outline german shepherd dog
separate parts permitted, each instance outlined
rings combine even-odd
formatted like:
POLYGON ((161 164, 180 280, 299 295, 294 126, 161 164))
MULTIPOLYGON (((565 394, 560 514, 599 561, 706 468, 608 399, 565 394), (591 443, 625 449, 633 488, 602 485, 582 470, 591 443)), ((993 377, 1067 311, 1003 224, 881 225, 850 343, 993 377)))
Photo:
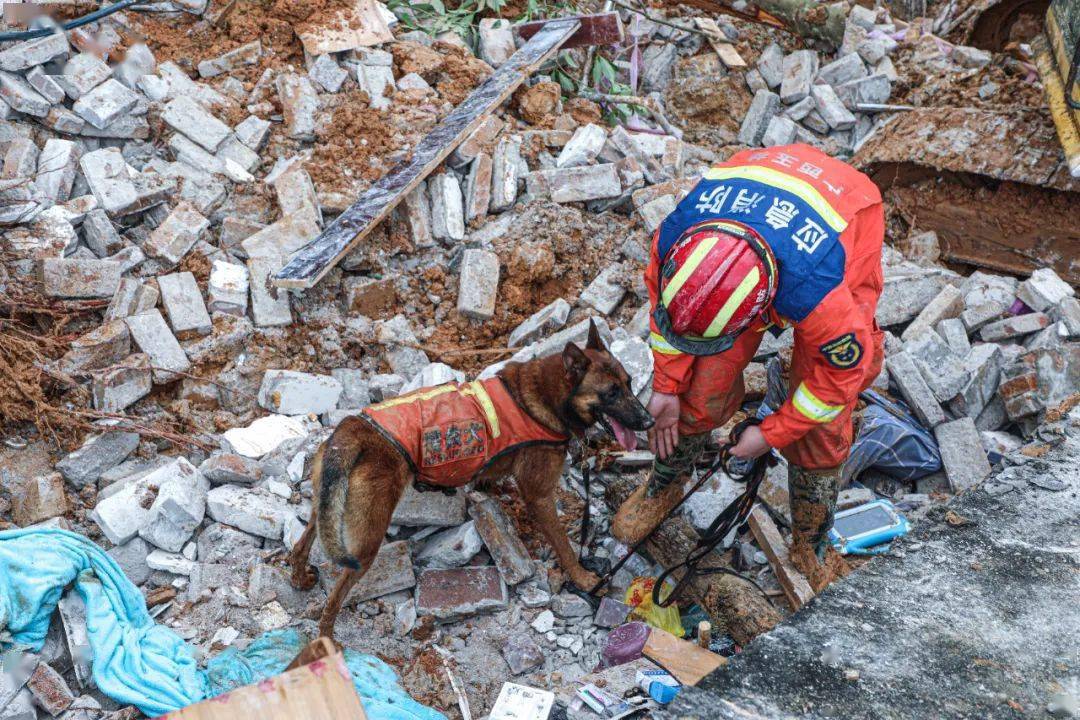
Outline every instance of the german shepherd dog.
MULTIPOLYGON (((557 515, 554 495, 563 467, 569 439, 597 423, 609 431, 626 450, 636 447, 635 430, 648 430, 655 421, 631 392, 629 375, 607 350, 593 324, 584 350, 569 342, 560 354, 523 363, 510 363, 497 374, 513 402, 531 419, 558 438, 555 442, 522 444, 494 457, 475 475, 453 484, 462 485, 472 480, 489 481, 512 474, 533 522, 537 523, 555 552, 558 563, 577 587, 589 590, 599 579, 581 566, 557 515)), ((331 593, 320 619, 320 634, 333 639, 335 621, 351 588, 367 572, 383 541, 394 510, 408 483, 416 478, 415 466, 393 440, 371 420, 353 416, 345 418, 314 456, 311 470, 316 501, 309 524, 289 557, 294 588, 308 590, 318 581, 316 571, 308 562, 316 531, 329 557, 346 568, 331 593)))

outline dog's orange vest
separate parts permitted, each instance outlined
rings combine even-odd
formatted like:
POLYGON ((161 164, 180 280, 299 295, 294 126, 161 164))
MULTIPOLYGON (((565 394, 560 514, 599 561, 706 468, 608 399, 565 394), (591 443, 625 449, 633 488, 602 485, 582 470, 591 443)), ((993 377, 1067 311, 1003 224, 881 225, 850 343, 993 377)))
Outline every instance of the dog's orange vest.
POLYGON ((528 444, 559 444, 567 442, 568 436, 554 432, 531 417, 510 395, 499 377, 488 380, 446 384, 421 389, 368 407, 363 412, 372 423, 396 444, 409 461, 421 481, 445 487, 456 487, 466 484, 491 461, 501 454, 528 444))

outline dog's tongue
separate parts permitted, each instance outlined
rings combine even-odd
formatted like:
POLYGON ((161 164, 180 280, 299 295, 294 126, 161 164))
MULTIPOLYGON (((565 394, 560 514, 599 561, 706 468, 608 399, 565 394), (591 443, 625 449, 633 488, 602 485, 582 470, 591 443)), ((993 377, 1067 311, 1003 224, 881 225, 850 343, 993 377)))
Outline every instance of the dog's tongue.
POLYGON ((616 420, 610 416, 606 416, 607 421, 614 433, 619 444, 627 451, 632 451, 636 449, 637 445, 637 438, 634 432, 626 428, 616 420))

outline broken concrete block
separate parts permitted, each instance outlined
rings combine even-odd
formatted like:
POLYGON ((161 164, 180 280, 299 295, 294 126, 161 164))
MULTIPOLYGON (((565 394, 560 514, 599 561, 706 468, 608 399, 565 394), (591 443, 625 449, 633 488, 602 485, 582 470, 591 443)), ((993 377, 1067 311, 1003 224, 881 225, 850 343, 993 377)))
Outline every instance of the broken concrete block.
POLYGON ((235 136, 240 142, 253 151, 258 152, 262 147, 269 133, 271 123, 256 116, 250 115, 233 129, 235 136))
POLYGON ((678 50, 675 44, 670 42, 660 43, 654 42, 646 47, 642 55, 643 69, 641 79, 644 92, 664 92, 667 88, 671 81, 674 63, 678 57, 678 50))
POLYGON ((153 230, 143 246, 147 254, 161 261, 169 268, 176 266, 210 227, 210 222, 189 202, 181 201, 172 210, 163 222, 153 230))
POLYGON ((64 482, 60 473, 51 473, 30 478, 23 485, 20 492, 16 494, 12 506, 12 518, 18 526, 24 527, 38 523, 51 518, 64 515, 68 510, 68 503, 64 488, 64 482))
POLYGON ((495 567, 478 567, 424 570, 419 577, 416 592, 417 615, 432 615, 438 620, 446 621, 481 613, 505 609, 508 604, 508 595, 506 586, 495 567))
POLYGON ((831 129, 836 130, 844 130, 854 127, 856 120, 855 116, 844 106, 830 85, 814 85, 811 90, 816 109, 831 129))
POLYGON ((568 302, 562 298, 557 299, 525 320, 510 333, 508 340, 508 347, 519 347, 527 345, 548 333, 557 330, 565 325, 571 308, 568 302))
POLYGON ((615 309, 627 292, 619 281, 623 269, 615 264, 604 269, 581 293, 580 302, 595 309, 603 315, 610 315, 615 309))
POLYGON ((73 100, 77 100, 109 78, 112 73, 111 68, 100 58, 92 52, 81 52, 70 59, 64 66, 62 73, 54 77, 57 83, 61 85, 69 97, 73 100))
POLYGON ((493 165, 491 156, 486 153, 480 153, 473 159, 466 182, 465 196, 464 219, 467 224, 487 215, 490 203, 493 165))
POLYGON ((817 74, 819 67, 818 54, 812 50, 798 50, 786 56, 783 61, 783 76, 779 93, 780 100, 787 105, 798 102, 810 94, 814 78, 817 74))
POLYGON ((269 284, 270 275, 280 269, 282 263, 276 258, 263 258, 253 257, 248 260, 247 264, 250 280, 252 318, 257 327, 270 327, 288 325, 292 323, 289 295, 287 291, 269 284))
POLYGON ((536 669, 543 665, 546 656, 544 652, 529 635, 522 633, 510 635, 502 649, 502 654, 513 675, 518 675, 536 669))
POLYGON ((1003 357, 1000 347, 991 343, 974 346, 964 357, 962 368, 969 378, 961 392, 950 404, 950 408, 956 415, 977 418, 993 397, 999 383, 1003 357))
POLYGON ((343 282, 342 286, 344 297, 344 307, 347 312, 362 315, 370 318, 379 316, 393 307, 397 299, 396 289, 392 278, 347 277, 343 282))
POLYGON ((211 153, 215 152, 231 133, 229 127, 209 112, 205 107, 186 95, 181 95, 168 102, 162 110, 161 117, 165 123, 211 153))
POLYGON ((971 345, 965 328, 962 322, 959 318, 948 318, 938 323, 936 330, 952 351, 953 353, 962 358, 971 350, 971 345))
MULTIPOLYGON (((460 167, 469 163, 480 153, 490 153, 494 147, 496 138, 506 125, 505 121, 495 115, 488 115, 476 128, 451 154, 448 161, 453 167, 460 167)), ((403 81, 399 81, 400 88, 403 81)))
POLYGON ((326 91, 332 93, 337 93, 350 74, 336 62, 331 55, 325 54, 317 57, 310 67, 308 74, 312 81, 326 91))
POLYGON ((231 72, 242 67, 257 64, 262 54, 261 42, 257 39, 227 52, 215 58, 202 61, 198 63, 198 72, 201 77, 208 78, 231 72))
POLYGON ((795 140, 797 132, 797 126, 795 122, 787 117, 780 115, 774 115, 769 121, 760 143, 764 147, 771 147, 790 144, 795 140))
POLYGON ((942 464, 953 492, 958 493, 973 487, 989 475, 991 470, 979 433, 971 417, 966 417, 938 425, 934 430, 941 456, 942 464))
POLYGON ((193 274, 189 272, 182 272, 157 277, 163 305, 174 333, 182 337, 184 333, 206 335, 212 331, 212 322, 208 313, 200 290, 193 274))
POLYGON ((33 139, 17 137, 8 142, 7 150, 3 155, 3 168, 0 178, 11 179, 33 177, 37 172, 40 152, 33 139))
POLYGON ((121 279, 122 265, 111 260, 46 258, 41 265, 41 281, 44 294, 53 297, 76 298, 98 298, 111 297, 115 292, 121 279))
POLYGON ((98 129, 104 129, 123 114, 132 109, 139 102, 139 96, 134 92, 114 79, 110 78, 79 98, 72 107, 73 112, 98 129))
POLYGON ((423 567, 442 568, 460 567, 464 565, 482 549, 483 543, 474 525, 471 521, 458 526, 432 535, 424 544, 417 556, 417 560, 423 567))
MULTIPOLYGON (((73 142, 55 138, 47 140, 38 158, 34 183, 36 188, 42 195, 55 202, 68 201, 77 170, 77 165, 81 152, 81 147, 73 142)), ((5 172, 7 166, 5 161, 5 172)))
POLYGON ((372 403, 380 402, 387 399, 398 396, 405 382, 404 378, 396 374, 376 374, 371 377, 369 385, 370 395, 372 403))
POLYGON ((1003 401, 1008 419, 1014 421, 1037 414, 1060 403, 1076 392, 1076 388, 1080 386, 1080 346, 1072 343, 1055 348, 1043 348, 1027 352, 1003 367, 998 392, 1003 401))
POLYGON ((466 249, 463 254, 458 289, 457 310, 460 315, 476 320, 489 320, 494 314, 499 278, 499 258, 493 252, 476 249, 466 249))
POLYGON ((74 134, 78 134, 82 132, 86 124, 84 120, 66 108, 58 106, 54 106, 45 117, 39 121, 47 127, 59 133, 74 134))
POLYGON ((250 534, 274 540, 281 540, 286 518, 295 517, 295 513, 284 499, 261 488, 255 489, 227 484, 210 489, 206 497, 206 510, 211 518, 226 525, 230 525, 250 534))
POLYGON ((392 228, 402 228, 402 232, 416 249, 432 247, 435 243, 431 230, 431 219, 426 182, 421 182, 413 191, 406 195, 403 201, 394 209, 392 217, 392 228))
POLYGON ((828 134, 830 129, 827 123, 815 107, 815 108, 804 117, 802 121, 802 125, 820 135, 828 134))
POLYGON ((1040 312, 1034 312, 1003 319, 985 326, 980 330, 980 337, 987 342, 998 342, 1020 338, 1048 327, 1051 323, 1049 316, 1040 312))
POLYGON ((762 51, 756 64, 757 69, 769 89, 774 89, 782 84, 784 73, 784 54, 782 49, 777 43, 772 42, 762 51))
POLYGON ((1056 307, 1050 311, 1051 317, 1057 321, 1061 330, 1062 336, 1071 339, 1075 339, 1080 337, 1080 301, 1072 297, 1061 300, 1056 307))
POLYGON ((510 135, 501 137, 497 144, 493 155, 492 188, 490 207, 491 212, 503 212, 513 205, 517 197, 518 185, 518 172, 522 159, 520 153, 522 139, 517 135, 510 135))
POLYGON ((404 590, 413 588, 416 584, 416 578, 413 568, 409 550, 409 543, 405 541, 384 543, 380 548, 369 569, 357 584, 350 598, 351 602, 361 602, 404 590))
POLYGON ((430 177, 427 182, 428 192, 431 199, 431 228, 433 236, 441 240, 459 241, 463 239, 465 231, 463 202, 460 185, 456 177, 450 172, 430 177))
POLYGON ((302 165, 297 165, 280 174, 273 183, 279 206, 284 216, 307 213, 315 223, 321 225, 323 220, 322 213, 314 186, 309 175, 302 165))
POLYGON ((212 265, 208 286, 209 308, 210 312, 223 312, 241 316, 245 315, 249 290, 248 269, 242 265, 221 260, 215 260, 212 265))
POLYGON ((43 117, 47 116, 53 104, 39 93, 21 76, 0 71, 0 98, 13 109, 19 112, 38 117, 43 117))
POLYGON ((904 343, 904 352, 912 357, 938 401, 944 403, 958 395, 970 379, 962 367, 961 358, 954 354, 947 344, 932 330, 926 330, 917 337, 904 343))
POLYGON ((975 69, 983 67, 990 63, 992 56, 988 51, 969 46, 956 45, 951 47, 949 54, 950 60, 961 67, 971 69, 975 69))
POLYGON ((526 178, 528 192, 532 197, 539 198, 549 196, 551 200, 558 203, 577 202, 597 199, 617 197, 622 194, 622 184, 615 163, 561 169, 541 170, 529 174, 526 178))
POLYGON ((834 87, 841 84, 866 77, 868 72, 866 67, 857 53, 849 53, 821 67, 816 79, 820 83, 826 84, 834 87))
POLYGON ((445 495, 440 492, 419 492, 410 483, 402 495, 392 515, 391 523, 395 525, 414 527, 435 526, 444 527, 460 525, 467 521, 465 496, 459 491, 450 496, 445 495))
POLYGON ((330 376, 283 370, 266 370, 262 380, 258 396, 259 405, 272 412, 289 415, 295 415, 311 413, 320 414, 336 407, 343 388, 339 381, 330 376))
POLYGON ((1069 284, 1064 281, 1050 268, 1040 268, 1035 270, 1029 278, 1018 285, 1015 296, 1036 312, 1045 312, 1067 298, 1074 297, 1075 291, 1069 284))
POLYGON ((738 142, 752 147, 759 146, 771 120, 780 111, 780 96, 767 90, 763 90, 756 93, 746 114, 743 119, 738 136, 738 142))
MULTIPOLYGON (((286 258, 320 234, 321 229, 313 216, 308 211, 286 216, 248 237, 240 243, 242 248, 249 258, 268 258, 280 262, 280 258, 286 258)), ((279 263, 275 270, 280 268, 279 263)))
POLYGON ((105 321, 124 319, 129 316, 150 310, 156 306, 159 294, 156 288, 131 278, 122 278, 105 313, 105 321))
POLYGON ((834 87, 836 94, 849 110, 858 111, 858 104, 879 104, 886 103, 891 93, 891 83, 885 76, 877 74, 843 83, 834 87))
POLYGON ((145 523, 156 495, 156 491, 144 478, 118 484, 117 490, 106 496, 99 496, 97 504, 89 516, 101 529, 106 538, 115 545, 123 545, 138 535, 139 530, 145 523))
POLYGON ((54 32, 37 39, 21 42, 11 46, 0 52, 0 70, 11 72, 20 72, 49 62, 69 52, 69 46, 65 32, 54 32))
POLYGON ((107 412, 119 412, 148 394, 152 387, 152 378, 150 360, 145 354, 137 353, 129 356, 116 365, 91 373, 92 382, 91 387, 93 405, 95 409, 107 412))
POLYGON ((510 22, 500 18, 486 18, 480 20, 478 31, 478 53, 479 57, 493 67, 498 67, 508 60, 514 53, 516 49, 510 22))
POLYGON ((125 322, 135 343, 148 357, 153 369, 153 378, 155 383, 167 383, 177 378, 174 372, 185 372, 190 369, 191 363, 159 311, 152 310, 147 312, 125 318, 125 322))
POLYGON ((556 168, 563 168, 587 165, 597 158, 607 139, 607 134, 602 127, 590 123, 576 129, 569 142, 565 145, 556 160, 556 168))
POLYGON ((162 550, 175 553, 181 551, 204 518, 209 482, 187 459, 181 457, 144 477, 144 481, 158 488, 158 493, 139 531, 140 537, 162 550))
POLYGON ((941 320, 958 317, 964 308, 962 294, 954 285, 946 285, 919 313, 901 335, 901 339, 906 342, 916 337, 926 331, 931 331, 941 320))
POLYGON ((599 607, 593 619, 593 624, 599 627, 611 629, 623 624, 626 620, 633 608, 628 605, 613 598, 605 596, 601 598, 599 607))
POLYGON ((26 684, 37 704, 52 716, 57 717, 70 707, 75 700, 75 696, 60 673, 44 662, 40 662, 26 684))
POLYGON ((885 363, 890 376, 899 389, 906 402, 921 422, 928 428, 933 428, 946 420, 945 415, 934 395, 912 357, 904 351, 888 358, 885 363))
MULTIPOLYGON (((211 456, 198 467, 200 471, 212 485, 233 485, 252 486, 261 480, 263 475, 260 464, 255 460, 236 454, 224 453, 211 456)), ((214 562, 205 558, 200 555, 200 559, 207 562, 214 562)))
POLYGON ((151 569, 147 563, 147 556, 152 552, 152 548, 141 538, 137 536, 124 544, 114 547, 107 551, 108 555, 114 560, 132 583, 138 586, 144 584, 150 577, 151 569))
POLYGON ((80 167, 91 190, 98 201, 99 207, 111 215, 121 214, 137 202, 138 196, 135 186, 128 175, 127 164, 118 148, 104 148, 82 155, 79 161, 80 167))
POLYGON ((883 58, 887 57, 889 50, 895 46, 895 42, 891 38, 879 37, 868 37, 859 41, 856 46, 856 52, 869 66, 876 66, 883 58))
POLYGON ((509 585, 515 585, 532 577, 535 571, 534 565, 510 518, 504 512, 496 499, 481 493, 472 493, 469 512, 476 529, 493 559, 501 577, 509 585))
POLYGON ((59 366, 61 371, 67 374, 75 374, 108 366, 120 361, 130 353, 130 335, 125 324, 117 320, 103 324, 73 341, 64 356, 60 359, 59 366))
MULTIPOLYGON (((85 441, 81 447, 67 455, 55 465, 56 469, 74 488, 79 489, 96 482, 102 474, 123 462, 138 447, 139 437, 138 433, 113 430, 94 435, 85 441)), ((99 423, 103 430, 109 426, 99 423)))
POLYGON ((386 96, 387 90, 396 90, 392 69, 386 66, 364 65, 355 65, 358 86, 368 95, 370 107, 377 110, 387 110, 391 104, 390 98, 386 96))

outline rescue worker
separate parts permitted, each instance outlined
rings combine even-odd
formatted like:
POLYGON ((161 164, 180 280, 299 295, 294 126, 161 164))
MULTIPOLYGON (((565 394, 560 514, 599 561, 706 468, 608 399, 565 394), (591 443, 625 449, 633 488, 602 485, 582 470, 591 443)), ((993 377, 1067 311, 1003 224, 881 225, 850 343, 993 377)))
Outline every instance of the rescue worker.
POLYGON ((879 190, 865 175, 809 146, 800 144, 740 152, 710 169, 655 232, 645 278, 650 297, 652 349, 655 369, 650 410, 656 421, 648 436, 656 458, 648 481, 623 504, 613 523, 613 534, 625 543, 636 542, 677 503, 712 430, 725 424, 739 408, 744 396, 743 370, 754 357, 764 332, 795 328, 787 398, 778 411, 743 432, 732 454, 743 459, 755 458, 776 447, 788 461, 793 538, 791 557, 816 586, 825 575, 824 559, 844 462, 853 440, 852 411, 858 396, 879 375, 883 358, 883 335, 873 318, 883 285, 881 258, 885 219, 879 190))

